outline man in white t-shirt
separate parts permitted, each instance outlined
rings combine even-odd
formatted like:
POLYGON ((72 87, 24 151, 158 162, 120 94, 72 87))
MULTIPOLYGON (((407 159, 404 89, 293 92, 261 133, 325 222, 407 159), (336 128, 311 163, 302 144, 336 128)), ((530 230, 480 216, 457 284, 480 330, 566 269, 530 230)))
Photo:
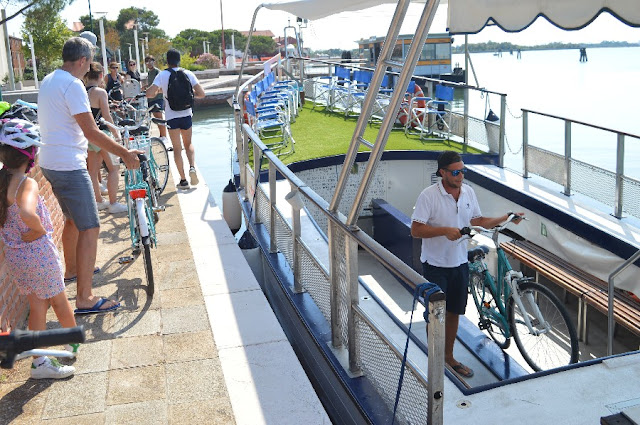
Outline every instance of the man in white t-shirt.
POLYGON ((203 98, 205 94, 203 89, 195 76, 191 71, 179 68, 180 58, 180 53, 174 49, 170 49, 166 55, 168 69, 162 71, 157 75, 152 84, 146 91, 147 98, 151 98, 155 97, 158 91, 162 91, 164 97, 165 117, 169 134, 173 147, 174 158, 180 177, 178 188, 183 189, 188 189, 189 185, 185 176, 182 154, 182 146, 183 144, 190 167, 189 170, 191 185, 198 185, 198 179, 195 167, 195 150, 192 143, 192 117, 193 113, 191 108, 183 110, 175 111, 171 108, 168 97, 168 90, 169 80, 172 74, 172 70, 175 72, 180 71, 186 74, 191 84, 195 98, 203 98))
MULTIPOLYGON (((417 199, 412 219, 411 235, 416 238, 422 238, 421 261, 423 265, 423 275, 429 281, 438 285, 446 293, 445 348, 445 361, 456 373, 468 379, 474 375, 472 369, 456 360, 452 354, 458 328, 459 316, 465 313, 467 298, 467 288, 469 276, 467 253, 467 242, 458 240, 462 237, 460 229, 470 225, 492 228, 505 221, 510 213, 505 216, 494 218, 483 217, 474 191, 471 187, 463 183, 464 175, 467 171, 461 157, 457 152, 445 151, 439 156, 437 174, 441 180, 423 190, 417 199)), ((523 214, 513 221, 519 223, 523 214)))
POLYGON ((63 65, 42 80, 38 98, 38 116, 41 136, 44 146, 40 149, 39 164, 44 175, 50 183, 65 216, 65 222, 62 239, 65 261, 65 282, 77 281, 76 314, 99 313, 114 310, 119 306, 118 302, 94 296, 92 292, 92 275, 100 270, 95 267, 99 229, 99 221, 93 188, 86 166, 88 141, 97 146, 122 158, 127 168, 139 168, 138 151, 126 149, 98 129, 92 114, 86 90, 82 81, 89 68, 94 52, 94 46, 84 38, 73 37, 64 44, 62 53, 63 65))

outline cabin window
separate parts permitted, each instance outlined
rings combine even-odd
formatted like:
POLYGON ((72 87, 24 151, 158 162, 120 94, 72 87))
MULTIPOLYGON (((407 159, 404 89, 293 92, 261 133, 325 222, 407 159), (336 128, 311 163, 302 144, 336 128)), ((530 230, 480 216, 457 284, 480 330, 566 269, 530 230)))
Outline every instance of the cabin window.
POLYGON ((436 44, 431 44, 425 43, 420 56, 420 60, 431 60, 435 59, 436 50, 435 48, 436 44))
POLYGON ((396 44, 392 53, 392 60, 401 61, 403 58, 402 44, 396 44))
POLYGON ((435 48, 435 58, 439 60, 444 59, 450 59, 451 55, 450 50, 450 44, 440 43, 434 44, 435 48))

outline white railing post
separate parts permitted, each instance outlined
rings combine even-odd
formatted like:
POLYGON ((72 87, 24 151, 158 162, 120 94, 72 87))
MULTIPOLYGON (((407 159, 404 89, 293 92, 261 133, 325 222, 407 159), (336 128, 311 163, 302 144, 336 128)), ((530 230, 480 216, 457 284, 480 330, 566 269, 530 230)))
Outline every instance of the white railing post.
POLYGON ((529 178, 529 161, 528 154, 529 142, 528 137, 529 133, 528 126, 528 111, 523 110, 522 114, 523 122, 523 178, 529 178))
POLYGON ((617 138, 617 146, 616 169, 616 182, 615 205, 614 216, 617 218, 622 218, 624 203, 624 167, 625 145, 625 138, 623 134, 618 133, 617 138))
POLYGON ((565 179, 564 186, 564 193, 567 197, 571 195, 571 158, 572 154, 571 143, 571 121, 565 119, 565 151, 564 158, 565 162, 564 179, 565 179))

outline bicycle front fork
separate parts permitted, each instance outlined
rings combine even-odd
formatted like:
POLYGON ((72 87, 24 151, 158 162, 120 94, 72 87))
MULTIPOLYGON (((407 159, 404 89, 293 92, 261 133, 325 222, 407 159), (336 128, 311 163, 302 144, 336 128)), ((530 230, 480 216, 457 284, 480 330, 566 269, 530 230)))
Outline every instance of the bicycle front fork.
POLYGON ((504 278, 508 281, 511 289, 511 296, 522 314, 522 319, 532 335, 538 336, 549 332, 550 328, 541 311, 532 293, 528 290, 524 295, 520 289, 520 283, 525 281, 529 278, 524 278, 522 272, 510 270, 504 278))

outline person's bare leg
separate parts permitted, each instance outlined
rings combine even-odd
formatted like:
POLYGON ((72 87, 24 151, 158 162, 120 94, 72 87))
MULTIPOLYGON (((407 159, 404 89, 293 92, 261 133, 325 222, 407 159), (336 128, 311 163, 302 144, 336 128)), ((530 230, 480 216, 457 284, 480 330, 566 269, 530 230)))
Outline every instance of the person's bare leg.
MULTIPOLYGON (((29 309, 28 326, 29 330, 35 331, 46 330, 46 313, 48 309, 49 304, 48 300, 44 300, 37 297, 34 293, 30 293, 27 297, 29 304, 29 309)), ((41 356, 33 356, 34 359, 41 356)))
POLYGON ((451 365, 456 365, 458 362, 455 361, 453 354, 453 349, 455 342, 459 321, 459 316, 460 315, 446 311, 445 330, 445 362, 451 365))
POLYGON ((68 278, 76 276, 77 272, 76 256, 78 237, 78 231, 72 219, 66 218, 61 239, 62 241, 65 265, 65 272, 64 277, 68 278))
POLYGON ((108 171, 107 181, 107 185, 109 200, 109 204, 114 204, 117 200, 117 195, 119 183, 119 165, 113 163, 111 158, 108 152, 101 150, 100 153, 101 160, 105 161, 108 171))
POLYGON ((100 171, 101 161, 102 159, 100 153, 89 150, 87 158, 87 166, 89 175, 91 179, 92 184, 95 196, 96 202, 99 203, 103 202, 103 200, 99 186, 98 175, 100 171))
POLYGON ((185 175, 182 154, 181 131, 180 129, 169 129, 168 131, 173 147, 174 160, 180 176, 180 180, 185 180, 185 175))
MULTIPOLYGON (((93 306, 98 302, 99 298, 92 294, 92 277, 94 273, 95 263, 97 251, 97 244, 100 228, 97 227, 78 232, 78 239, 76 252, 77 266, 77 285, 76 308, 89 308, 93 306)), ((109 308, 117 303, 110 301, 102 305, 101 309, 109 308)))
MULTIPOLYGON (((165 125, 158 125, 158 129, 159 131, 160 137, 165 137, 167 136, 167 132, 166 127, 165 125)), ((164 119, 164 115, 163 112, 154 112, 153 115, 156 118, 160 119, 164 119)))
POLYGON ((64 291, 54 296, 48 300, 50 303, 55 313, 58 320, 63 327, 67 328, 76 326, 76 321, 72 309, 71 305, 69 301, 66 296, 66 294, 64 291))
POLYGON ((189 164, 190 167, 195 166, 195 151, 194 147, 192 143, 192 127, 187 130, 180 130, 182 138, 182 142, 184 145, 184 147, 189 164))

